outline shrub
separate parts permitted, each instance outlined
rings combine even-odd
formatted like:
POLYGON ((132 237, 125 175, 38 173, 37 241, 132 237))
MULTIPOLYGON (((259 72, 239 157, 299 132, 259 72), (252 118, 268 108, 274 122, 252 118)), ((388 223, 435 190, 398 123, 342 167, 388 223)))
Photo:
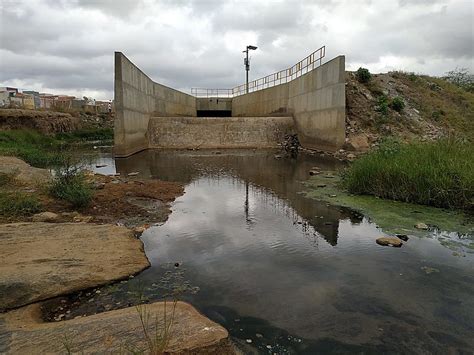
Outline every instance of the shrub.
POLYGON ((392 141, 385 142, 377 149, 355 161, 343 174, 343 185, 352 193, 373 195, 384 198, 440 207, 473 210, 474 206, 474 160, 469 158, 474 156, 474 148, 471 144, 453 140, 443 140, 435 142, 404 144, 392 141))
POLYGON ((388 107, 389 109, 388 99, 386 95, 381 95, 377 100, 377 102, 375 110, 385 116, 386 115, 388 114, 388 107))
POLYGON ((413 82, 417 81, 418 77, 415 73, 412 72, 408 74, 408 79, 413 82))
POLYGON ((38 212, 41 210, 41 205, 37 198, 33 196, 24 193, 14 192, 0 192, 0 215, 8 217, 23 216, 28 216, 38 212))
POLYGON ((392 100, 389 105, 392 109, 400 113, 401 112, 402 112, 405 106, 405 103, 402 98, 397 96, 393 99, 392 100))
POLYGON ((371 74, 369 70, 365 68, 360 67, 357 71, 356 73, 356 77, 359 82, 362 83, 368 83, 371 79, 371 74))
POLYGON ((51 195, 55 197, 69 202, 73 206, 78 208, 87 207, 91 202, 93 195, 93 190, 91 185, 87 180, 81 168, 76 164, 72 164, 70 160, 62 167, 55 170, 56 176, 50 188, 51 195))
POLYGON ((444 78, 445 80, 454 84, 457 86, 462 88, 470 92, 474 92, 474 75, 470 73, 467 68, 457 68, 453 70, 446 73, 444 78))

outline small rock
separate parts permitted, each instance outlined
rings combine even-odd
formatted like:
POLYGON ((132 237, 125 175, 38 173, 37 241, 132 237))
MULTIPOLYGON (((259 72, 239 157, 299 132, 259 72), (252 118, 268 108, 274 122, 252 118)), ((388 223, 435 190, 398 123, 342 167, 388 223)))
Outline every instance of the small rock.
POLYGON ((276 159, 280 159, 283 157, 280 155, 274 155, 274 158, 276 159))
POLYGON ((87 216, 80 215, 73 217, 73 222, 80 222, 89 223, 94 218, 91 216, 87 216))
POLYGON ((263 338, 263 335, 259 333, 256 333, 256 337, 259 338, 263 338))
POLYGON ((356 155, 351 153, 350 153, 348 154, 347 155, 347 159, 352 160, 356 158, 356 155))
POLYGON ((408 241, 409 237, 407 235, 401 234, 396 234, 396 238, 397 237, 403 241, 406 241, 404 242, 408 241))
POLYGON ((428 230, 429 228, 427 224, 420 222, 416 224, 415 227, 415 228, 423 230, 428 230))
POLYGON ((323 188, 327 186, 326 184, 318 184, 317 187, 319 188, 323 188))
POLYGON ((59 215, 55 213, 51 212, 44 212, 40 213, 33 215, 32 220, 34 222, 57 222, 59 218, 59 215))
POLYGON ((138 172, 130 172, 132 173, 128 173, 127 176, 136 176, 140 173, 138 172))
POLYGON ((381 237, 376 239, 376 243, 380 245, 385 246, 400 247, 404 244, 397 238, 389 237, 381 237))
POLYGON ((421 271, 422 269, 426 274, 437 273, 440 271, 438 269, 426 266, 422 266, 424 267, 421 267, 421 271))
POLYGON ((337 195, 333 194, 331 194, 330 197, 335 198, 333 197, 337 197, 337 195))
POLYGON ((251 342, 252 344, 252 340, 250 339, 246 339, 246 342, 250 344, 251 342))
POLYGON ((320 171, 316 170, 310 170, 309 172, 309 176, 310 174, 311 176, 320 174, 320 171))

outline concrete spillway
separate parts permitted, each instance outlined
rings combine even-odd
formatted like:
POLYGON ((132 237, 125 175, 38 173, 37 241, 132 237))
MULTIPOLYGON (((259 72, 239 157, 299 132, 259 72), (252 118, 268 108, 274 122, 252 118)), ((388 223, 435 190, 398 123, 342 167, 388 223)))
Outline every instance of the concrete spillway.
POLYGON ((342 55, 289 82, 232 98, 198 98, 160 84, 153 81, 120 52, 115 52, 115 106, 116 110, 115 131, 115 156, 127 156, 148 148, 260 148, 276 147, 285 134, 297 132, 301 143, 305 147, 311 149, 336 150, 344 144, 345 134, 345 59, 342 55), (233 116, 228 118, 222 117, 200 117, 213 114, 217 116, 233 116))

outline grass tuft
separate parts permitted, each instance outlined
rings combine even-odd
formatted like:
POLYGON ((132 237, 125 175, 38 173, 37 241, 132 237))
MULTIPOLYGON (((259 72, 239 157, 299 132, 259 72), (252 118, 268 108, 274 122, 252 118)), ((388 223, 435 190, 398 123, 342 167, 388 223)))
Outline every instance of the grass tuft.
POLYGON ((41 211, 41 205, 39 201, 36 197, 24 193, 14 192, 8 192, 0 191, 0 216, 8 217, 29 216, 38 212, 41 211))
POLYGON ((383 198, 438 207, 474 210, 474 159, 474 146, 468 143, 446 139, 436 142, 403 144, 396 141, 387 141, 375 150, 355 161, 343 174, 343 185, 350 193, 372 195, 383 198))

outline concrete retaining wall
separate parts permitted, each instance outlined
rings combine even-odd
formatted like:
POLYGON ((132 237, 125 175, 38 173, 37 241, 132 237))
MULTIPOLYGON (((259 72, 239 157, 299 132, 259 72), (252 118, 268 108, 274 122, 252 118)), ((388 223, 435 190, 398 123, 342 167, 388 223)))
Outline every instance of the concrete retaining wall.
POLYGON ((232 115, 237 117, 244 116, 267 116, 287 114, 289 89, 287 83, 269 88, 246 94, 233 98, 232 107, 232 115))
POLYGON ((299 139, 303 147, 311 149, 336 150, 342 147, 345 142, 345 56, 339 56, 308 73, 288 83, 289 89, 288 111, 293 114, 299 139))
POLYGON ((300 142, 303 147, 312 149, 335 150, 343 146, 345 139, 345 56, 340 56, 290 82, 234 98, 232 104, 233 116, 269 116, 281 114, 293 115, 300 142))
POLYGON ((116 157, 127 156, 148 148, 148 142, 147 133, 150 116, 196 116, 196 98, 192 96, 156 83, 145 74, 120 52, 115 52, 115 106, 116 112, 114 134, 115 145, 114 150, 116 157))
POLYGON ((292 117, 258 117, 206 118, 184 117, 152 117, 149 123, 149 148, 174 148, 178 149, 185 148, 270 148, 275 147, 282 141, 285 134, 294 133, 294 123, 292 117))

